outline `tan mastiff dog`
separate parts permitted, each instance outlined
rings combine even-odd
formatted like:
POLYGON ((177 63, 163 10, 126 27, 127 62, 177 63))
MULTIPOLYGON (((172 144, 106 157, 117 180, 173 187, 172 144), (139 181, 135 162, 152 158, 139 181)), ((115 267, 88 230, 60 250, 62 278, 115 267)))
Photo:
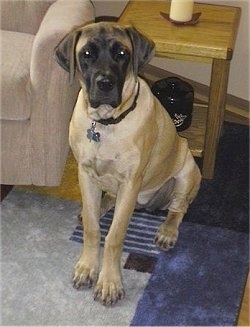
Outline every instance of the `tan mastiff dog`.
POLYGON ((84 230, 84 243, 83 250, 74 272, 73 283, 75 288, 95 284, 94 298, 107 305, 113 304, 124 296, 121 274, 120 259, 124 240, 129 222, 135 207, 144 207, 150 210, 169 208, 166 220, 159 228, 155 237, 155 243, 164 250, 172 249, 178 237, 178 228, 189 205, 195 197, 199 188, 201 177, 200 172, 190 152, 186 139, 179 137, 169 115, 152 93, 146 82, 138 76, 139 69, 152 58, 155 44, 130 26, 120 26, 115 23, 102 22, 77 28, 70 32, 55 49, 55 55, 59 64, 69 72, 71 82, 76 74, 80 81, 81 89, 74 110, 70 125, 70 144, 78 164, 80 185, 82 196, 82 219, 84 230), (100 234, 99 219, 109 209, 115 205, 113 221, 105 241, 102 264, 99 274, 99 252, 100 234))

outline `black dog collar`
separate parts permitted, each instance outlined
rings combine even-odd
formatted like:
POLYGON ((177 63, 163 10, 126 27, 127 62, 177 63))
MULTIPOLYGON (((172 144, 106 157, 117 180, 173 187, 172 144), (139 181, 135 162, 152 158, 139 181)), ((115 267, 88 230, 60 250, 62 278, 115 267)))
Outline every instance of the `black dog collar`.
POLYGON ((138 80, 138 87, 136 95, 132 104, 128 109, 115 119, 113 118, 104 119, 96 120, 96 122, 101 124, 104 125, 109 125, 116 124, 120 122, 132 111, 136 108, 138 96, 139 96, 140 88, 140 84, 138 80))

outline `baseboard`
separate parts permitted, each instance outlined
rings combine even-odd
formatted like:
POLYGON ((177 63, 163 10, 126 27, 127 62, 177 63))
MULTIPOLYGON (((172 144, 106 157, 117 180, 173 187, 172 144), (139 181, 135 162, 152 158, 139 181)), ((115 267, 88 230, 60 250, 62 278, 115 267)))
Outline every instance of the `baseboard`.
POLYGON ((13 187, 13 185, 5 185, 1 184, 0 187, 1 187, 0 198, 0 202, 4 201, 3 200, 8 194, 12 189, 13 187))
MULTIPOLYGON (((168 77, 173 76, 178 77, 190 83, 194 87, 195 93, 195 99, 200 103, 205 105, 208 101, 209 95, 209 87, 192 80, 188 79, 176 74, 167 71, 155 66, 150 65, 146 65, 143 71, 143 76, 149 81, 153 83, 157 80, 168 77)), ((225 113, 225 121, 228 121, 246 125, 249 125, 249 101, 242 99, 236 97, 228 94, 227 99, 225 113)))

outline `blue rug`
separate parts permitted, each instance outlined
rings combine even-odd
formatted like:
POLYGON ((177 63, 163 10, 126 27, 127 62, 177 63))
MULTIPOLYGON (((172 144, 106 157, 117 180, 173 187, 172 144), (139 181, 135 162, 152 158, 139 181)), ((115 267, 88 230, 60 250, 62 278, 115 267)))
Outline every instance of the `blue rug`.
POLYGON ((248 262, 249 251, 248 246, 248 235, 224 229, 199 225, 191 223, 183 223, 180 230, 180 236, 175 248, 166 253, 161 252, 150 279, 138 304, 135 315, 130 325, 135 326, 231 326, 236 325, 240 306, 249 267, 248 262))

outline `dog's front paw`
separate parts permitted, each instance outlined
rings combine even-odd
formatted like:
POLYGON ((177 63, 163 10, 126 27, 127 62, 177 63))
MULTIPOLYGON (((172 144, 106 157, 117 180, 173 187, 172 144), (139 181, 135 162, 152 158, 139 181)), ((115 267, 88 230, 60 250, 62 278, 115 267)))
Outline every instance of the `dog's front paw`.
POLYGON ((73 275, 72 281, 73 285, 74 288, 79 289, 85 286, 91 287, 96 284, 96 282, 98 277, 97 268, 96 270, 95 266, 91 266, 87 264, 80 260, 79 260, 75 267, 75 271, 73 275))
POLYGON ((172 248, 173 248, 178 238, 178 228, 172 225, 173 224, 168 224, 165 222, 159 226, 158 230, 154 239, 155 244, 162 250, 167 251, 172 248))
POLYGON ((105 305, 111 305, 115 304, 118 300, 124 298, 125 294, 122 283, 121 282, 119 278, 115 279, 110 278, 111 276, 106 277, 106 278, 100 274, 98 281, 95 288, 94 294, 94 298, 95 300, 100 302, 105 305))

